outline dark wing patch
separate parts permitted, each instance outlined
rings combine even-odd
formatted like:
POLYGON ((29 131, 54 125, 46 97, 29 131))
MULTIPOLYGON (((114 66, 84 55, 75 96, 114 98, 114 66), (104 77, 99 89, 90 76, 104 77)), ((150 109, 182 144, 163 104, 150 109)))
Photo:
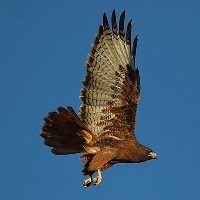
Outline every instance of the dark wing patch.
POLYGON ((81 91, 80 97, 82 101, 82 104, 80 108, 80 116, 82 120, 91 131, 103 139, 107 137, 112 137, 116 139, 120 139, 135 138, 134 134, 137 106, 139 102, 140 84, 139 71, 135 67, 135 60, 137 41, 137 35, 135 38, 131 49, 131 21, 129 21, 125 34, 124 27, 125 11, 121 14, 119 22, 119 30, 117 27, 115 9, 112 14, 112 31, 110 29, 106 14, 103 15, 103 25, 100 26, 86 63, 87 73, 83 82, 84 87, 81 91))

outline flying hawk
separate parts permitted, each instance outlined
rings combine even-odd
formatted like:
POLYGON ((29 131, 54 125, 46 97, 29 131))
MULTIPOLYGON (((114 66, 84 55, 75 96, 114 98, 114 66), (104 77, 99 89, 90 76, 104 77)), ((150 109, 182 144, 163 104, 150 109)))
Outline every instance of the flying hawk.
POLYGON ((138 143, 135 135, 136 113, 140 95, 140 81, 139 70, 135 66, 136 49, 138 36, 135 37, 131 46, 131 34, 132 20, 129 21, 126 31, 124 31, 125 10, 122 13, 119 20, 119 26, 117 26, 115 10, 112 11, 111 29, 107 19, 106 13, 103 14, 103 24, 99 26, 99 29, 86 62, 86 69, 87 73, 83 82, 84 87, 81 91, 80 97, 82 101, 79 116, 74 112, 72 107, 63 108, 59 107, 56 112, 51 112, 45 117, 41 135, 46 146, 52 147, 52 153, 58 155, 66 155, 70 154, 81 153, 81 161, 85 164, 82 171, 84 175, 90 175, 83 183, 83 187, 87 187, 91 185, 97 185, 102 181, 101 171, 109 168, 116 163, 138 163, 157 158, 156 153, 151 149, 138 143), (96 177, 92 177, 94 173, 98 173, 96 177))

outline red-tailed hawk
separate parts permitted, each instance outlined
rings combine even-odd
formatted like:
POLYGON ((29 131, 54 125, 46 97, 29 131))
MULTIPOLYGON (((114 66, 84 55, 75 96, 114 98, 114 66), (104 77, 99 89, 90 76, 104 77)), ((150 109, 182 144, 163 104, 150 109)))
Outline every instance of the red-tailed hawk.
POLYGON ((52 153, 58 155, 66 155, 70 154, 81 153, 81 160, 84 164, 83 174, 90 177, 83 182, 84 188, 93 185, 98 185, 102 180, 101 171, 107 169, 117 163, 138 163, 157 158, 156 153, 149 148, 144 146, 138 142, 135 136, 136 113, 140 95, 140 78, 138 69, 135 66, 136 49, 138 37, 136 35, 131 46, 131 19, 129 22, 125 33, 124 28, 125 10, 122 13, 117 27, 115 9, 112 14, 111 29, 105 13, 103 15, 103 25, 100 26, 86 63, 87 72, 83 83, 84 87, 81 91, 80 97, 82 101, 79 116, 74 112, 72 107, 63 108, 59 107, 56 112, 50 112, 44 119, 44 125, 42 129, 41 137, 44 138, 44 144, 52 148, 52 153), (92 177, 95 172, 97 172, 97 177, 92 177))

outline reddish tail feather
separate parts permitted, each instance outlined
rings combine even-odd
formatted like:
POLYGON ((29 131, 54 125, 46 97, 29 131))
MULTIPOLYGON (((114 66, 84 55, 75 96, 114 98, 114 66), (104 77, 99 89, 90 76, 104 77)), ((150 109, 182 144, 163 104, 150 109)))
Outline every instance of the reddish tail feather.
POLYGON ((92 135, 90 135, 90 131, 80 119, 75 112, 72 107, 67 107, 66 109, 62 107, 58 107, 57 112, 50 112, 44 119, 44 124, 42 129, 42 133, 39 135, 44 139, 44 143, 46 146, 53 147, 52 152, 53 154, 62 155, 80 153, 84 151, 84 149, 88 142, 88 137, 92 139, 92 135))

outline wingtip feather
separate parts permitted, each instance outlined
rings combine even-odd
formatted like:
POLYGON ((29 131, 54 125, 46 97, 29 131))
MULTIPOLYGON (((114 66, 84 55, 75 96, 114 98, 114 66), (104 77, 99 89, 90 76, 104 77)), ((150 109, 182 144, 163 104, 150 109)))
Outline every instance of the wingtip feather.
POLYGON ((133 45, 131 53, 133 57, 134 59, 136 55, 137 44, 138 42, 138 35, 136 35, 133 42, 133 45))
POLYGON ((109 25, 107 17, 105 12, 104 11, 103 18, 103 26, 105 27, 109 27, 109 25))
POLYGON ((130 50, 131 48, 131 35, 132 23, 132 19, 131 19, 128 24, 127 26, 126 37, 126 41, 129 46, 130 44, 130 50))
POLYGON ((124 39, 124 34, 125 36, 124 31, 124 27, 125 13, 126 11, 125 10, 121 13, 119 23, 119 35, 121 39, 124 39))
POLYGON ((118 31, 116 19, 116 17, 115 8, 112 13, 112 19, 111 17, 112 26, 112 30, 114 35, 115 35, 119 34, 117 33, 118 31))

